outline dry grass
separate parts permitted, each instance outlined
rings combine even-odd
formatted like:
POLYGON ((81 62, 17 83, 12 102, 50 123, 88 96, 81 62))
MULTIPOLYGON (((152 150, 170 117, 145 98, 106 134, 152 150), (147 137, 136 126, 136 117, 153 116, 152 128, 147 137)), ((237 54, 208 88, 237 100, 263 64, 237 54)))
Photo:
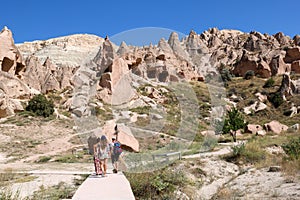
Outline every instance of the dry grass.
POLYGON ((300 166, 300 159, 296 160, 285 160, 285 158, 281 164, 282 168, 284 174, 289 177, 294 177, 295 179, 298 175, 299 178, 300 166))

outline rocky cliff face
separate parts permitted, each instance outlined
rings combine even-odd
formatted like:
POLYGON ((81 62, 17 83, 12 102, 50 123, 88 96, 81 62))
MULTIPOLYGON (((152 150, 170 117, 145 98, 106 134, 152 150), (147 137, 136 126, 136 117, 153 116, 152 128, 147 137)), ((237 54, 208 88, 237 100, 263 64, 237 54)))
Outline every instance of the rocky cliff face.
POLYGON ((85 83, 83 88, 90 87, 90 78, 93 76, 98 96, 107 103, 112 101, 111 95, 114 90, 122 95, 122 91, 130 91, 130 99, 136 98, 135 91, 131 86, 134 81, 131 75, 135 75, 147 81, 158 82, 176 82, 182 80, 188 80, 202 81, 217 74, 219 69, 227 68, 232 73, 238 76, 244 76, 250 69, 257 75, 263 78, 292 72, 299 73, 300 54, 299 35, 292 39, 280 32, 274 35, 263 34, 256 32, 245 33, 234 30, 220 30, 213 28, 198 34, 194 31, 180 41, 176 33, 172 33, 167 41, 163 38, 155 45, 140 47, 127 46, 125 41, 118 47, 109 41, 94 35, 80 34, 62 37, 41 41, 27 42, 15 45, 10 30, 4 28, 0 34, 0 57, 1 71, 14 77, 26 85, 27 89, 22 89, 21 93, 25 91, 34 91, 45 93, 55 90, 61 90, 68 87, 72 88, 81 83, 85 83), (82 69, 76 74, 78 68, 82 69))
POLYGON ((100 46, 105 39, 99 37, 95 35, 85 34, 76 34, 68 36, 55 38, 47 40, 39 41, 27 42, 20 44, 16 44, 17 47, 22 53, 23 58, 26 59, 33 55, 38 58, 40 63, 44 63, 48 57, 54 64, 55 64, 59 67, 64 66, 73 67, 77 67, 81 65, 85 60, 92 60, 95 56, 98 51, 100 46))

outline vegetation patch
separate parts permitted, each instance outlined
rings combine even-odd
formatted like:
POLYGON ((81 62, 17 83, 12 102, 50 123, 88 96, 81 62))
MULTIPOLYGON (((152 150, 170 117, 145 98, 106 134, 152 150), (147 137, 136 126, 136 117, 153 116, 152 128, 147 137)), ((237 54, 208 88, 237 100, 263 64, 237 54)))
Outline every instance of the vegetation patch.
POLYGON ((294 138, 289 141, 289 142, 282 145, 283 148, 285 152, 289 155, 291 159, 295 159, 296 160, 300 158, 300 137, 296 138, 294 138))
POLYGON ((166 168, 161 170, 152 172, 140 173, 125 173, 125 175, 129 181, 131 185, 134 194, 137 200, 142 199, 174 199, 174 191, 178 188, 182 188, 188 184, 188 180, 183 171, 175 171, 168 169, 170 168, 166 168))
POLYGON ((39 116, 48 117, 53 114, 54 110, 54 105, 52 101, 47 99, 44 95, 40 94, 36 95, 28 102, 27 108, 26 106, 26 111, 29 111, 34 113, 39 116))
POLYGON ((267 154, 263 148, 262 149, 258 142, 254 139, 254 140, 247 142, 246 144, 244 143, 232 147, 232 153, 229 155, 225 156, 226 161, 237 163, 246 163, 255 164, 265 159, 267 154))

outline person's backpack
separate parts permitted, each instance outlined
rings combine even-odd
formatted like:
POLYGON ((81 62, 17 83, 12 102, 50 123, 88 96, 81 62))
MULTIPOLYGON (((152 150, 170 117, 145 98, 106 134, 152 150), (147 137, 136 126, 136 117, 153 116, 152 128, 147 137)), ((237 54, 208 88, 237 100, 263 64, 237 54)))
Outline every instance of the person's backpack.
POLYGON ((119 142, 115 142, 113 148, 113 153, 117 155, 120 155, 122 152, 121 144, 119 142))

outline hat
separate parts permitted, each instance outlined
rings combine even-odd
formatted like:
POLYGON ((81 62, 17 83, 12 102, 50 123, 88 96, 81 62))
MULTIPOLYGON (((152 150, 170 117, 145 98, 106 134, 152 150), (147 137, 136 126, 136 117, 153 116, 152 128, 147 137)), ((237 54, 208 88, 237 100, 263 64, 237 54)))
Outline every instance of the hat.
POLYGON ((100 139, 100 140, 104 141, 102 140, 107 140, 106 136, 104 135, 102 135, 100 139))
POLYGON ((116 140, 116 136, 115 138, 113 135, 112 140, 116 140))

